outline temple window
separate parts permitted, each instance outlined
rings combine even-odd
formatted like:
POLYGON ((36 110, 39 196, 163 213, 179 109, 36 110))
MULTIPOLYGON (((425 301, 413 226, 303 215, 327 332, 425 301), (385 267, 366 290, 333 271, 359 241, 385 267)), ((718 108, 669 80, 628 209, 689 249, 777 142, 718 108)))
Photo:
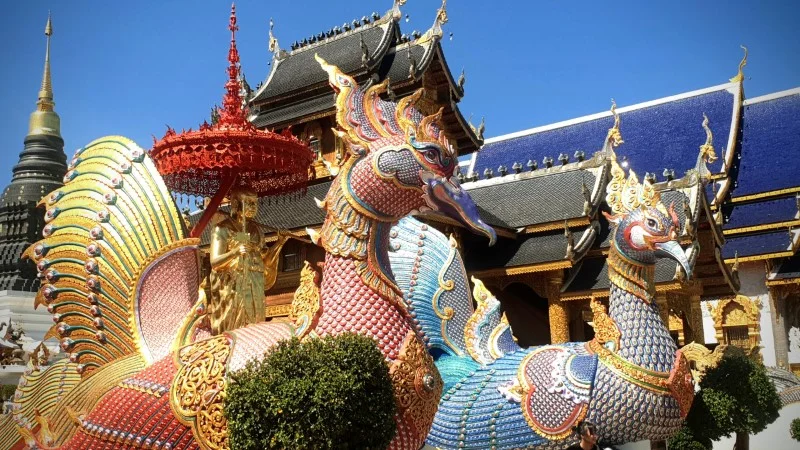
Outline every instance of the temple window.
POLYGON ((309 146, 314 154, 314 161, 318 161, 322 159, 322 155, 320 142, 319 138, 313 136, 309 137, 309 146))

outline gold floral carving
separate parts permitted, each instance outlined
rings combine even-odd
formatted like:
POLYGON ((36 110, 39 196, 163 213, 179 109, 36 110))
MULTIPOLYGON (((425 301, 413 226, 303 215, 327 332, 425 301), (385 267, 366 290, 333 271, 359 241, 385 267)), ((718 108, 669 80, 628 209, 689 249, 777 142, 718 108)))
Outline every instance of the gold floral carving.
POLYGON ((398 358, 390 364, 390 375, 394 388, 396 401, 399 409, 398 414, 401 421, 413 424, 418 436, 426 436, 430 429, 436 412, 443 387, 443 383, 441 377, 425 347, 415 333, 409 332, 404 340, 398 358))
POLYGON ((593 314, 593 325, 595 332, 595 339, 601 344, 605 344, 609 342, 613 342, 615 350, 619 348, 619 342, 621 333, 617 325, 614 321, 607 313, 605 306, 599 300, 592 298, 590 302, 590 307, 593 314))
POLYGON ((191 427, 197 443, 204 450, 229 449, 227 421, 223 413, 223 404, 226 397, 226 382, 225 378, 228 359, 231 353, 232 339, 225 333, 183 348, 176 356, 180 367, 173 381, 170 391, 170 406, 175 414, 183 424, 191 427))
POLYGON ((300 285, 295 292, 291 306, 290 319, 293 320, 297 329, 296 333, 298 337, 302 337, 314 328, 314 323, 320 308, 320 301, 321 301, 319 284, 321 276, 318 270, 306 260, 300 276, 300 285))

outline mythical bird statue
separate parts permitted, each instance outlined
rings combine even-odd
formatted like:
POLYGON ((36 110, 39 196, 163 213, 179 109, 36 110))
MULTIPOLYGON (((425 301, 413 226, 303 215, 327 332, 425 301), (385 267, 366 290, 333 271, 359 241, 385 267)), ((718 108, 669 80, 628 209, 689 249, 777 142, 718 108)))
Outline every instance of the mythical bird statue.
POLYGON ((327 252, 318 296, 299 296, 297 327, 286 323, 258 323, 212 336, 202 325, 208 306, 198 301, 198 240, 187 238, 182 219, 150 157, 134 143, 122 137, 105 137, 76 152, 62 186, 42 201, 47 208, 44 238, 25 253, 36 262, 44 281, 35 301, 54 314, 54 330, 70 358, 24 376, 17 391, 14 418, 30 448, 92 449, 132 448, 227 449, 228 431, 222 407, 226 394, 226 374, 259 357, 276 342, 294 335, 314 337, 354 331, 374 338, 389 365, 398 406, 397 434, 390 448, 419 449, 428 434, 442 391, 442 381, 420 333, 421 326, 407 307, 390 269, 388 250, 391 225, 414 210, 437 209, 494 241, 495 232, 478 217, 476 206, 455 179, 456 158, 439 125, 441 112, 425 117, 413 106, 423 93, 419 92, 396 103, 380 100, 386 82, 362 91, 348 75, 319 59, 335 91, 340 135, 348 144, 351 152, 321 206, 328 212, 318 239, 327 252))
POLYGON ((657 256, 675 259, 690 276, 690 265, 676 239, 680 227, 673 207, 665 208, 649 180, 641 184, 632 170, 627 177, 617 162, 613 147, 621 143, 618 116, 603 149, 611 165, 612 180, 607 187, 607 201, 613 213, 607 217, 615 229, 608 259, 611 288, 608 313, 600 301, 592 300, 596 335, 593 341, 522 349, 513 341, 508 323, 497 301, 479 280, 475 280, 474 299, 477 307, 473 309, 465 271, 454 241, 415 219, 405 218, 391 231, 390 256, 395 276, 430 348, 446 386, 427 443, 438 448, 510 449, 515 448, 563 448, 577 441, 571 428, 585 417, 597 424, 603 439, 613 443, 665 439, 678 430, 692 403, 694 392, 689 365, 674 343, 654 301, 654 266, 657 256))

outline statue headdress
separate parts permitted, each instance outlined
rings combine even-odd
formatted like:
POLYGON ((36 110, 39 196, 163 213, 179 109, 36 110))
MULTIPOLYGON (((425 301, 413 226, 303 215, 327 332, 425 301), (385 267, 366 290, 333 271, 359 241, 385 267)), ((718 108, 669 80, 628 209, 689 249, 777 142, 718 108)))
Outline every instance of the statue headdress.
POLYGON ((611 180, 606 188, 607 195, 606 200, 614 215, 626 214, 638 208, 657 207, 664 208, 660 201, 660 193, 656 191, 651 182, 647 179, 641 184, 634 171, 630 169, 627 178, 624 170, 618 163, 614 148, 623 143, 622 137, 619 131, 620 119, 616 109, 616 104, 612 101, 611 111, 614 117, 614 124, 608 133, 604 147, 604 151, 611 164, 611 180))
POLYGON ((328 63, 316 54, 316 59, 328 74, 330 84, 336 92, 337 122, 341 130, 335 130, 338 136, 348 142, 354 147, 369 150, 371 144, 381 141, 381 146, 387 138, 402 138, 417 148, 421 142, 434 143, 449 153, 453 151, 443 131, 442 118, 442 109, 430 116, 423 116, 415 106, 424 93, 421 89, 395 103, 381 100, 380 95, 386 92, 389 84, 388 79, 365 90, 360 89, 354 79, 343 72, 337 67, 328 63))

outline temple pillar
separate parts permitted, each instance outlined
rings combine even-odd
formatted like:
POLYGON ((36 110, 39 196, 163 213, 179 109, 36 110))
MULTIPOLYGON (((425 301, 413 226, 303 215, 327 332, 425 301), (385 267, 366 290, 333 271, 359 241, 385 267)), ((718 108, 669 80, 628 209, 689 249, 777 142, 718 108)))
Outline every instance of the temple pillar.
POLYGON ((788 359, 788 351, 789 347, 788 336, 785 320, 785 293, 778 287, 771 287, 769 290, 769 296, 774 346, 777 367, 790 370, 788 359))
POLYGON ((705 344, 701 300, 700 295, 692 295, 690 298, 690 313, 691 335, 690 340, 701 344, 705 344))
POLYGON ((549 278, 546 287, 548 303, 548 309, 551 338, 551 344, 570 342, 569 323, 569 316, 568 305, 560 299, 560 293, 563 279, 560 273, 558 276, 549 278))

